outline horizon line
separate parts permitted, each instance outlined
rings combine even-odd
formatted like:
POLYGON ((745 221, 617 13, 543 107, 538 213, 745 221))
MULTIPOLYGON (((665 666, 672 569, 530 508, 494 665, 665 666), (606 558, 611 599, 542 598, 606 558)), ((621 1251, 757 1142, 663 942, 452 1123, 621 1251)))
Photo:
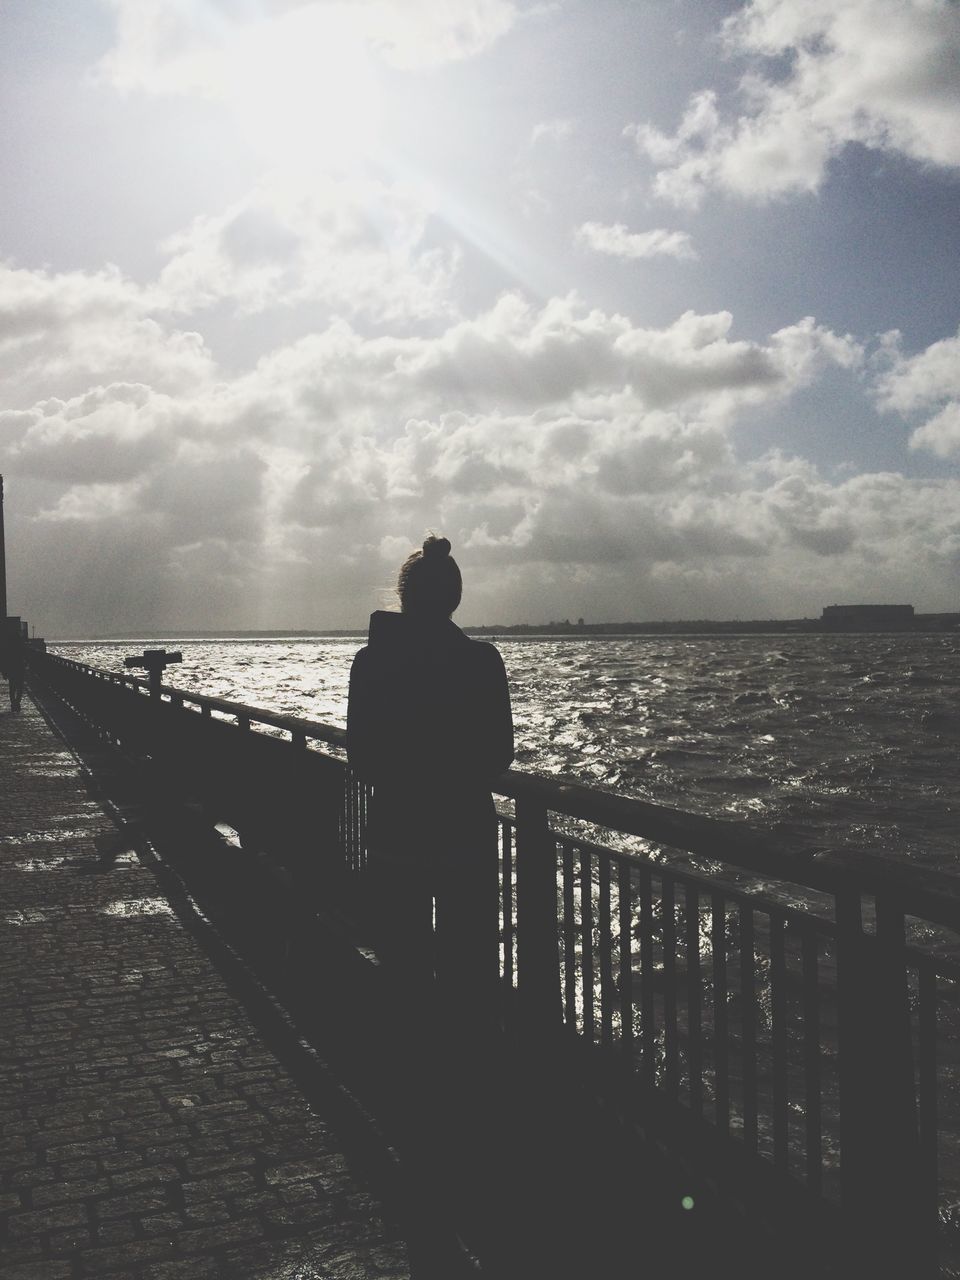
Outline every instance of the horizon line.
MULTIPOLYGON (((646 620, 572 621, 568 619, 536 622, 458 624, 466 632, 502 633, 519 632, 548 634, 570 632, 578 634, 612 630, 635 631, 650 628, 722 628, 778 626, 823 627, 824 618, 804 616, 787 618, 681 618, 646 620)), ((181 627, 151 626, 118 631, 53 636, 50 642, 122 641, 153 638, 162 635, 189 638, 264 638, 341 636, 346 637, 367 635, 367 626, 345 627, 294 627, 284 628, 228 627, 181 627)), ((913 621, 954 619, 960 624, 960 611, 932 611, 913 614, 913 621)))

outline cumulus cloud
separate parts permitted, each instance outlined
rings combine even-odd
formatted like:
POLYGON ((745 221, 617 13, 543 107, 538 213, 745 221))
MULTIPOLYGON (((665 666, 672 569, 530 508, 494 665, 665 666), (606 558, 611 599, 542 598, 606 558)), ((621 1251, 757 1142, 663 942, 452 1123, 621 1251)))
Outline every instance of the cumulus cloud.
MULTIPOLYGON (((253 374, 237 383, 238 397, 255 397, 264 382, 283 387, 320 420, 330 424, 349 421, 370 432, 382 432, 385 416, 429 416, 456 411, 468 414, 573 411, 591 417, 682 406, 721 422, 744 407, 772 402, 811 382, 828 366, 852 367, 860 357, 858 344, 806 319, 777 331, 764 343, 731 338, 732 316, 726 312, 703 316, 689 311, 662 329, 634 326, 627 317, 584 307, 574 295, 551 300, 538 309, 518 294, 506 294, 488 311, 453 324, 435 337, 365 337, 342 321, 264 358, 253 374)), ((244 421, 259 425, 272 416, 256 411, 244 414, 244 421)))
POLYGON ((226 299, 245 312, 318 300, 337 310, 371 317, 379 321, 426 317, 450 311, 449 289, 458 261, 456 250, 426 249, 421 244, 430 211, 412 189, 367 178, 311 178, 303 183, 273 176, 220 214, 198 216, 188 228, 167 240, 162 248, 170 256, 158 280, 157 294, 171 309, 191 312, 226 299))
MULTIPOLYGON (((819 582, 822 562, 852 581, 869 557, 896 578, 900 543, 911 546, 933 575, 956 551, 957 538, 927 492, 920 501, 900 478, 874 490, 834 484, 786 459, 744 466, 736 449, 744 413, 788 396, 831 367, 856 365, 858 346, 807 319, 756 342, 735 338, 731 316, 687 313, 663 328, 646 328, 564 297, 539 306, 509 294, 487 311, 430 336, 364 336, 343 321, 271 353, 246 374, 173 394, 123 381, 0 414, 0 461, 45 487, 41 513, 23 536, 38 554, 53 555, 54 535, 69 538, 76 574, 97 576, 100 540, 121 538, 132 551, 123 575, 144 622, 225 625, 344 625, 358 622, 392 572, 383 554, 437 526, 454 538, 473 585, 472 617, 479 621, 485 603, 524 617, 548 591, 563 592, 562 574, 585 574, 583 591, 605 590, 626 616, 645 613, 670 594, 732 583, 774 582, 789 560, 819 582), (142 580, 147 530, 153 595, 147 601, 142 580)), ((94 629, 132 624, 118 583, 95 606, 114 610, 110 624, 68 591, 63 606, 94 629)))
POLYGON ((657 165, 656 193, 676 204, 696 207, 710 188, 746 198, 761 200, 819 188, 830 163, 850 142, 900 153, 921 163, 954 169, 960 166, 960 9, 953 0, 848 0, 840 6, 825 0, 751 0, 723 23, 722 41, 730 56, 750 58, 755 64, 741 79, 738 108, 731 112, 710 89, 694 95, 676 131, 670 135, 644 123, 627 127, 641 153, 657 165))
POLYGON ((3 384, 4 407, 23 407, 55 387, 61 396, 89 388, 91 381, 144 380, 162 391, 180 391, 206 381, 215 373, 211 357, 199 333, 166 328, 154 316, 157 298, 112 267, 99 272, 27 270, 0 263, 0 380, 3 384))
POLYGON ((514 26, 520 15, 520 7, 512 0, 362 0, 358 8, 364 34, 384 59, 399 68, 409 70, 419 69, 476 56, 491 46, 514 26))
POLYGON ((557 118, 549 120, 540 121, 533 127, 530 137, 530 146, 534 147, 545 139, 554 143, 563 143, 573 136, 576 127, 573 119, 563 118, 557 118))
POLYGON ((885 411, 895 411, 907 420, 935 407, 938 411, 924 423, 914 429, 910 438, 911 447, 928 450, 944 458, 960 454, 960 334, 934 343, 913 357, 903 356, 900 333, 886 334, 879 359, 885 367, 876 380, 874 388, 878 406, 885 411))
POLYGON ((597 252, 629 260, 645 259, 662 256, 691 260, 697 257, 689 233, 659 228, 643 232, 630 232, 624 224, 618 223, 610 225, 590 221, 581 225, 576 232, 576 241, 597 252))
POLYGON ((954 401, 944 407, 941 411, 912 433, 910 441, 911 447, 927 449, 943 458, 960 456, 960 402, 954 401))
MULTIPOLYGON (((147 466, 159 459, 165 446, 165 427, 182 412, 175 401, 142 384, 115 384, 91 390, 68 401, 53 399, 43 401, 27 412, 16 415, 16 430, 9 433, 17 438, 7 456, 24 473, 90 485, 122 483, 141 474, 147 466)), ((11 415, 0 414, 0 441, 4 419, 11 415)))
POLYGON ((256 20, 176 0, 108 0, 116 15, 116 41, 97 66, 96 77, 121 90, 168 94, 190 94, 226 100, 237 95, 237 71, 264 54, 279 37, 287 50, 294 41, 307 44, 306 53, 322 59, 331 36, 342 49, 362 41, 385 62, 402 70, 421 70, 478 55, 507 33, 517 21, 521 10, 510 0, 317 0, 268 4, 256 20))

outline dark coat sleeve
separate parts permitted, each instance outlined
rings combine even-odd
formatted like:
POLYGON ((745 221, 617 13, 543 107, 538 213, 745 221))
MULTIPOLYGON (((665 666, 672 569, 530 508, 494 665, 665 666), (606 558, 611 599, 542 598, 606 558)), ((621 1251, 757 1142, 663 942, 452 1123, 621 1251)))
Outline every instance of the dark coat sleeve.
POLYGON ((377 736, 375 729, 375 710, 369 670, 369 651, 365 648, 356 653, 351 669, 349 684, 347 722, 347 753, 350 766, 358 773, 372 780, 375 769, 375 745, 377 736))
POLYGON ((484 672, 480 685, 480 697, 477 708, 479 758, 477 762, 481 774, 486 778, 493 779, 509 767, 514 758, 514 740, 512 714, 508 683, 502 657, 493 645, 483 644, 484 672))

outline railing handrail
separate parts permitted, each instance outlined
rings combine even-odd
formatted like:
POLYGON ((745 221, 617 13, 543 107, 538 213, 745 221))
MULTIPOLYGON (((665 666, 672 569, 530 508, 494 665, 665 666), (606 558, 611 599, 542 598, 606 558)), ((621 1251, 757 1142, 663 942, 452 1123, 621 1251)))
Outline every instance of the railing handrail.
MULTIPOLYGON (((535 801, 554 813, 667 846, 760 875, 769 876, 808 888, 831 893, 850 891, 891 896, 905 913, 960 932, 960 875, 897 864, 872 853, 852 849, 810 852, 796 850, 741 820, 709 817, 619 794, 561 775, 548 776, 511 768, 491 781, 491 790, 510 799, 535 801)), ((177 701, 273 728, 345 749, 346 729, 162 684, 161 694, 177 701)), ((48 652, 44 657, 110 681, 147 689, 146 679, 98 668, 48 652)), ((617 851, 617 856, 638 856, 617 851)))

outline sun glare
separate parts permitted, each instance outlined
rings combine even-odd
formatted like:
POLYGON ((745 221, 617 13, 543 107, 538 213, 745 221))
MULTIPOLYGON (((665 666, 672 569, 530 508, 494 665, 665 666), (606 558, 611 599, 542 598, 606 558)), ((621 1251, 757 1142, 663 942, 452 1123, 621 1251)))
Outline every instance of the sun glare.
POLYGON ((312 6, 292 12, 278 19, 244 28, 225 55, 225 93, 240 126, 253 144, 274 162, 304 166, 348 166, 369 154, 375 147, 379 114, 378 85, 363 41, 344 8, 312 6))

